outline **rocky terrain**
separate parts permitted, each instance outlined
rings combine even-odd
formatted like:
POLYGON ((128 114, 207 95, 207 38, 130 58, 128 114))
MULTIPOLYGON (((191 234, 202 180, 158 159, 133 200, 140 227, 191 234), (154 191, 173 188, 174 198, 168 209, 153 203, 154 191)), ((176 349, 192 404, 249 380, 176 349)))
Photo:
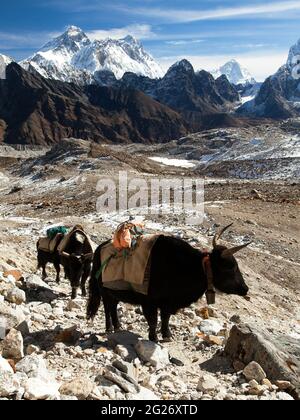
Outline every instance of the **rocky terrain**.
POLYGON ((299 171, 283 173, 283 163, 279 161, 277 170, 270 169, 284 149, 291 166, 299 167, 297 157, 296 121, 269 127, 217 130, 200 133, 164 145, 101 145, 81 140, 65 140, 51 148, 20 148, 0 147, 0 348, 0 399, 62 399, 129 400, 134 399, 183 400, 290 400, 299 398, 300 349, 299 274, 299 171), (224 238, 224 244, 229 246, 252 240, 252 245, 237 256, 241 270, 250 289, 249 299, 220 295, 215 305, 208 308, 205 299, 182 311, 171 322, 175 341, 156 345, 147 340, 147 326, 139 308, 122 304, 119 309, 124 332, 106 336, 103 309, 92 324, 85 321, 86 300, 81 297, 72 302, 70 284, 62 278, 60 286, 54 283, 55 273, 49 265, 47 278, 44 283, 36 269, 36 241, 50 226, 63 224, 70 226, 81 223, 96 245, 110 237, 118 223, 128 218, 129 212, 100 214, 96 210, 96 183, 103 177, 117 179, 120 170, 126 170, 130 177, 142 177, 205 176, 205 218, 202 226, 187 226, 181 214, 144 215, 148 232, 167 232, 185 239, 196 247, 210 248, 213 235, 219 227, 235 222, 224 238), (261 161, 267 165, 258 176, 249 176, 249 161, 261 161), (235 173, 228 177, 229 169, 244 156, 246 175, 235 173), (220 172, 212 177, 210 159, 212 165, 219 165, 220 172), (206 168, 199 162, 205 151, 210 158, 205 160, 206 168))

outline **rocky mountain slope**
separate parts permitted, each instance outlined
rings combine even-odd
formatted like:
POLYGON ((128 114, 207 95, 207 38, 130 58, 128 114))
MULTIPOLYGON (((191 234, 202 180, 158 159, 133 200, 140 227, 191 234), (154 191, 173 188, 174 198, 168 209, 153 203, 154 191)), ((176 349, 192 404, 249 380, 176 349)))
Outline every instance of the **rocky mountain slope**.
POLYGON ((33 74, 26 71, 13 62, 7 68, 7 78, 0 83, 0 135, 3 142, 17 144, 48 144, 60 141, 64 137, 71 137, 91 139, 97 142, 162 142, 179 137, 187 132, 187 124, 176 112, 138 91, 128 89, 93 86, 82 88, 73 84, 69 84, 44 78, 37 73, 33 74))
POLYGON ((291 47, 286 65, 282 66, 275 75, 269 77, 263 84, 259 92, 255 98, 240 108, 239 112, 243 114, 253 115, 261 117, 265 117, 277 119, 284 119, 300 115, 300 83, 298 71, 299 69, 299 65, 300 45, 300 40, 295 45, 291 47))
POLYGON ((225 64, 219 68, 211 71, 211 73, 214 77, 216 79, 222 75, 225 75, 229 81, 231 83, 235 85, 247 85, 251 84, 252 85, 257 82, 247 69, 240 65, 237 61, 233 59, 225 64))
POLYGON ((20 64, 23 68, 30 71, 35 70, 44 77, 58 80, 66 82, 73 82, 81 84, 91 83, 98 79, 101 75, 102 71, 112 73, 118 80, 122 77, 124 73, 128 71, 153 78, 161 77, 163 74, 162 70, 152 57, 145 51, 141 43, 131 36, 118 40, 108 39, 92 42, 84 32, 78 27, 72 26, 63 34, 49 42, 39 51, 32 56, 22 61, 20 64))

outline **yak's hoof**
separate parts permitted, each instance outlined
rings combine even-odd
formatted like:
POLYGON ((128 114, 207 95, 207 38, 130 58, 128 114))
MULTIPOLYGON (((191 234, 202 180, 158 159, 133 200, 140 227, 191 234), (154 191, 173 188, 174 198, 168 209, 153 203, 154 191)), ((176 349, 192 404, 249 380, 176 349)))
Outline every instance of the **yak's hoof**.
POLYGON ((149 341, 151 341, 157 344, 159 343, 159 340, 157 335, 153 336, 155 335, 149 335, 149 341))
POLYGON ((163 341, 164 343, 168 343, 173 342, 173 336, 169 336, 167 337, 163 337, 163 341))
POLYGON ((107 328, 106 330, 106 334, 113 334, 114 333, 114 329, 111 327, 112 328, 107 328))
POLYGON ((114 329, 115 334, 116 333, 123 332, 124 330, 121 326, 114 329))

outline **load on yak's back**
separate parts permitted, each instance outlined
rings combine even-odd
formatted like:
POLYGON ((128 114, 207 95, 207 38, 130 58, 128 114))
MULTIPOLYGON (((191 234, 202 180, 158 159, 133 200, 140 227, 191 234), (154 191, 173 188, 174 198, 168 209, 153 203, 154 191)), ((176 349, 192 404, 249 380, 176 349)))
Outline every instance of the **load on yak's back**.
POLYGON ((160 235, 144 235, 140 226, 136 227, 134 223, 129 222, 119 226, 113 240, 100 245, 95 252, 92 272, 90 282, 87 315, 88 319, 94 318, 103 299, 106 318, 106 331, 118 330, 121 326, 118 317, 117 307, 119 302, 141 305, 149 327, 149 339, 157 342, 158 309, 161 315, 161 332, 164 340, 169 340, 172 336, 169 326, 170 317, 176 314, 178 310, 187 307, 196 302, 206 293, 208 304, 214 303, 216 290, 229 294, 246 296, 249 290, 244 280, 235 257, 236 253, 247 247, 250 243, 231 248, 219 244, 220 237, 233 225, 228 226, 214 237, 212 251, 201 250, 193 247, 185 241, 172 236, 160 235))
POLYGON ((62 226, 52 228, 47 231, 47 237, 39 239, 37 243, 38 261, 38 269, 42 268, 43 271, 42 278, 46 280, 47 276, 46 267, 48 263, 52 263, 57 271, 56 282, 60 283, 60 266, 63 266, 66 278, 70 281, 72 289, 72 299, 76 298, 78 289, 81 285, 82 295, 86 297, 86 282, 90 274, 93 255, 93 250, 91 242, 88 236, 81 225, 77 225, 72 229, 62 226))

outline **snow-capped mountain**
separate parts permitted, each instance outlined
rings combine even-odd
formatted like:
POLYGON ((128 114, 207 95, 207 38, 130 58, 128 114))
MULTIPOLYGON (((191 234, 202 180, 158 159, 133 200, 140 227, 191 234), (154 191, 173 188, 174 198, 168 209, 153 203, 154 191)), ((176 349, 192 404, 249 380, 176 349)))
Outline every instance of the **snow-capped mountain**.
POLYGON ((20 63, 21 66, 27 70, 36 70, 44 77, 68 82, 91 83, 94 79, 94 74, 103 71, 112 72, 118 80, 127 72, 131 72, 152 78, 158 78, 163 76, 162 70, 152 57, 145 51, 141 43, 131 36, 118 40, 108 39, 91 42, 87 35, 79 28, 71 26, 61 35, 48 43, 37 53, 20 63))
POLYGON ((13 59, 5 55, 0 54, 0 79, 5 79, 6 72, 6 68, 8 64, 10 64, 13 60, 13 59))
POLYGON ((248 70, 242 66, 235 60, 233 59, 222 66, 218 69, 212 70, 211 73, 214 77, 216 79, 222 75, 226 75, 226 76, 230 82, 235 85, 240 85, 255 84, 256 80, 252 76, 248 70))
POLYGON ((274 75, 266 79, 255 99, 245 104, 240 110, 240 112, 257 116, 276 118, 287 118, 295 116, 299 116, 300 110, 300 39, 296 44, 291 47, 286 64, 281 67, 274 75))

